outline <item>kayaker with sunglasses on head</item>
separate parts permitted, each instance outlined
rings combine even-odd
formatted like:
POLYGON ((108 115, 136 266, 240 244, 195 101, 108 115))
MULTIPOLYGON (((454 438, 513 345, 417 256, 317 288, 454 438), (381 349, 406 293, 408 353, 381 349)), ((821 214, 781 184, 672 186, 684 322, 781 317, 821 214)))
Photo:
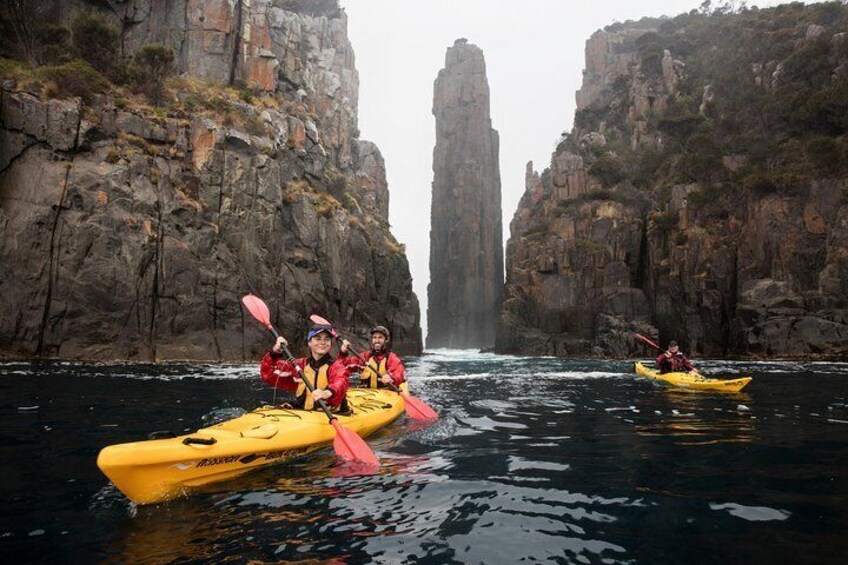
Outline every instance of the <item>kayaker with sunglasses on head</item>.
POLYGON ((307 334, 307 344, 310 350, 309 356, 294 360, 315 390, 311 393, 300 377, 295 367, 284 355, 283 348, 289 342, 280 335, 271 350, 263 359, 260 369, 261 378, 270 385, 295 394, 296 398, 292 404, 293 408, 301 408, 306 410, 319 409, 317 400, 322 399, 335 411, 347 412, 346 394, 348 387, 349 370, 341 360, 334 360, 329 352, 332 346, 332 327, 317 324, 310 327, 307 334))
POLYGON ((656 364, 660 374, 675 372, 689 372, 691 371, 698 372, 682 352, 679 351, 678 343, 675 340, 669 341, 668 350, 660 354, 656 359, 656 364))
POLYGON ((343 339, 338 358, 346 365, 350 372, 361 372, 360 379, 360 386, 370 388, 387 388, 391 382, 398 388, 405 382, 405 368, 399 356, 390 350, 391 332, 384 326, 378 325, 370 330, 370 350, 362 353, 361 357, 349 355, 350 342, 343 339))

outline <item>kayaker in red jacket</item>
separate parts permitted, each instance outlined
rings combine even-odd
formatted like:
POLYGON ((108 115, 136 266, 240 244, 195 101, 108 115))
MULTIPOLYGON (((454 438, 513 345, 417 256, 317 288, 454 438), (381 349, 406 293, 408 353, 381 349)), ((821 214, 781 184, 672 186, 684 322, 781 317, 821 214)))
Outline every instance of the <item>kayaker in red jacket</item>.
POLYGON ((660 374, 672 372, 684 372, 697 371, 683 353, 680 353, 678 343, 674 340, 669 342, 668 350, 661 354, 656 359, 656 364, 660 374))
POLYGON ((307 336, 307 344, 311 352, 307 357, 296 359, 295 363, 300 367, 315 389, 311 394, 291 362, 283 357, 283 347, 287 342, 283 335, 279 337, 269 353, 263 359, 260 370, 261 377, 266 383, 279 389, 295 393, 294 407, 308 410, 319 409, 317 399, 323 399, 332 409, 344 411, 346 407, 345 397, 348 387, 349 372, 342 360, 334 360, 329 353, 332 346, 331 326, 313 325, 309 330, 307 336))
POLYGON ((356 356, 348 354, 350 344, 347 340, 343 340, 339 355, 339 360, 343 361, 350 372, 361 372, 360 379, 360 385, 369 388, 385 388, 391 383, 398 387, 405 382, 405 368, 399 356, 390 350, 390 332, 385 326, 377 325, 370 331, 370 350, 361 354, 365 364, 356 356))

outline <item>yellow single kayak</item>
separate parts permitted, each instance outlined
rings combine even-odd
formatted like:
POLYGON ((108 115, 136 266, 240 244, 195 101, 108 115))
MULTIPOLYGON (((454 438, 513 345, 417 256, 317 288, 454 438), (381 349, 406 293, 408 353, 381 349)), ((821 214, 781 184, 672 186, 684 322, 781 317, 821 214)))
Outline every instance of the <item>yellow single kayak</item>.
MULTIPOLYGON (((332 444, 336 432, 323 411, 308 411, 267 406, 187 435, 108 446, 100 451, 97 461, 98 468, 130 499, 139 504, 156 503, 189 493, 192 488, 232 478, 257 468, 286 461, 332 444)), ((351 414, 337 416, 340 425, 364 437, 390 424, 405 411, 403 398, 390 390, 351 388, 347 394, 351 414)))
POLYGON ((674 387, 683 388, 696 391, 704 390, 708 391, 729 392, 738 392, 744 388, 752 379, 751 377, 744 377, 732 379, 721 379, 705 378, 684 372, 674 372, 662 374, 652 369, 645 367, 642 363, 636 362, 634 366, 635 371, 638 375, 658 381, 674 387))

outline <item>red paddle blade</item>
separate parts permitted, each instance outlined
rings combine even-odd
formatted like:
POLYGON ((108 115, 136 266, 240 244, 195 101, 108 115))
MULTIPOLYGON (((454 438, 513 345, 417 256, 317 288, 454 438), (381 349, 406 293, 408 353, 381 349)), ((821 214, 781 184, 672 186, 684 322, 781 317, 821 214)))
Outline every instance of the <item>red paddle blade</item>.
POLYGON ((270 313, 268 308, 264 301, 252 294, 248 294, 242 298, 242 303, 252 316, 266 327, 270 326, 270 313))
POLYGON ((632 334, 638 339, 649 346, 655 349, 660 350, 662 349, 658 346, 658 345, 648 338, 640 334, 636 333, 632 334))
POLYGON ((332 325, 329 321, 322 317, 315 314, 314 314, 309 317, 309 318, 314 324, 331 326, 332 325))
POLYGON ((351 430, 344 428, 335 418, 330 421, 337 432, 333 442, 333 446, 337 455, 343 459, 350 461, 356 460, 371 465, 379 466, 379 460, 364 440, 351 430))
POLYGON ((418 398, 407 393, 403 393, 405 405, 405 410, 410 417, 417 420, 425 420, 429 421, 438 419, 438 414, 427 404, 418 398))
POLYGON ((335 330, 330 322, 324 318, 320 316, 314 314, 309 317, 310 321, 314 324, 326 326, 330 327, 332 335, 336 339, 338 336, 335 330))

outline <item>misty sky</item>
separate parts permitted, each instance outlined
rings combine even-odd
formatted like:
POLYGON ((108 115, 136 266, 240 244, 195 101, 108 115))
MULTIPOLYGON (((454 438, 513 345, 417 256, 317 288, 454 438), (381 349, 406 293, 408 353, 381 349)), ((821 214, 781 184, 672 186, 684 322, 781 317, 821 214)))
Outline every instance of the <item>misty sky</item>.
MULTIPOLYGON (((426 337, 427 285, 429 281, 429 239, 433 149, 435 144, 435 122, 432 112, 433 82, 444 63, 446 50, 460 36, 483 49, 490 91, 492 127, 499 132, 504 238, 509 238, 509 224, 524 190, 525 163, 532 160, 538 172, 547 167, 561 132, 571 130, 575 108, 575 93, 581 85, 585 42, 593 32, 617 21, 637 20, 645 16, 675 15, 698 8, 703 0, 577 0, 427 0, 419 2, 404 0, 340 0, 348 15, 349 35, 355 52, 360 81, 359 120, 361 138, 376 142, 385 157, 390 194, 390 220, 394 237, 406 245, 415 291, 421 303, 422 325, 426 337)), ((763 7, 781 3, 776 1, 748 2, 763 7)))

